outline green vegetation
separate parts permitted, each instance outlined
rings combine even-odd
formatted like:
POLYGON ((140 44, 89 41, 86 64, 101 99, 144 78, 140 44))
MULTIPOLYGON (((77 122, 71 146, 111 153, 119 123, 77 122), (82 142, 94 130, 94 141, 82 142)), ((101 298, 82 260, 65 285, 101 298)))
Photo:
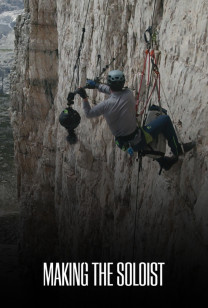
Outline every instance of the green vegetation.
POLYGON ((0 49, 0 52, 13 52, 13 49, 2 49, 4 48, 0 49))

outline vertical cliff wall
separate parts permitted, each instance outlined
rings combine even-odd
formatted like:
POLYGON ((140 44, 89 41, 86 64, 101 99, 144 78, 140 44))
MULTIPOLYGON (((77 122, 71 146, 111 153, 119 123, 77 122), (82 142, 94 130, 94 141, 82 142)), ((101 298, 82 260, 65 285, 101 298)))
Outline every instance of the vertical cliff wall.
POLYGON ((21 243, 24 243, 24 253, 31 255, 31 247, 35 247, 36 255, 50 255, 56 236, 56 227, 54 209, 54 184, 55 153, 54 146, 55 142, 54 127, 53 125, 55 117, 54 108, 54 100, 57 91, 58 71, 58 43, 56 23, 56 3, 53 1, 43 1, 39 5, 37 1, 25 1, 25 12, 19 19, 15 30, 16 38, 15 44, 16 48, 16 59, 12 81, 12 89, 11 87, 13 106, 12 122, 14 128, 15 152, 17 164, 18 182, 18 194, 21 204, 22 218, 21 243), (47 236, 47 242, 45 242, 47 236))
POLYGON ((14 40, 14 33, 13 29, 15 22, 17 16, 22 13, 23 5, 23 0, 13 2, 9 1, 1 1, 0 4, 0 80, 1 78, 0 87, 0 93, 2 94, 7 93, 8 95, 10 88, 10 80, 9 75, 13 60, 14 40))
MULTIPOLYGON (((197 143, 196 149, 184 157, 168 172, 164 172, 159 177, 157 164, 150 159, 144 158, 142 172, 138 175, 138 163, 135 158, 131 166, 127 154, 116 148, 113 138, 103 118, 88 120, 84 115, 80 99, 76 97, 74 107, 81 115, 82 120, 77 132, 79 142, 71 147, 66 141, 67 132, 59 125, 58 118, 60 113, 66 105, 66 98, 69 91, 87 9, 88 1, 33 1, 25 1, 25 12, 19 21, 16 31, 16 63, 12 89, 13 101, 13 122, 15 138, 16 159, 18 167, 18 187, 23 216, 22 243, 28 252, 37 247, 50 253, 51 244, 56 243, 56 226, 62 254, 66 257, 88 259, 118 259, 131 260, 133 254, 139 260, 161 260, 169 263, 172 276, 179 279, 184 271, 189 278, 194 273, 197 282, 204 269, 208 255, 207 246, 207 222, 208 218, 207 203, 207 155, 208 137, 206 127, 206 120, 208 115, 207 98, 207 22, 208 6, 206 1, 156 1, 153 23, 157 28, 161 55, 159 67, 163 86, 166 96, 162 93, 162 102, 178 128, 181 138, 184 142, 195 139, 197 143)), ((129 0, 117 1, 94 0, 90 2, 86 23, 85 37, 80 60, 80 84, 84 86, 86 78, 94 78, 98 72, 97 55, 101 53, 102 67, 111 62, 112 58, 116 58, 110 69, 118 68, 125 72, 128 87, 135 88, 136 95, 143 65, 145 45, 143 34, 152 22, 155 1, 150 0, 140 1, 129 0)), ((105 97, 92 90, 88 90, 91 103, 98 102, 105 97)))

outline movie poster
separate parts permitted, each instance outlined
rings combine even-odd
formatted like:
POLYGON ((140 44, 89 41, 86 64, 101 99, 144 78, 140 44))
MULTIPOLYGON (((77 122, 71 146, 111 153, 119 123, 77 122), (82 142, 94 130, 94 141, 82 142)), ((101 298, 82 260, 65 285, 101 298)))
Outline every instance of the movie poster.
POLYGON ((202 306, 207 293, 208 257, 208 173, 207 156, 208 134, 206 130, 208 114, 207 95, 208 91, 207 52, 208 2, 203 0, 147 0, 143 1, 123 0, 44 0, 0 0, 0 218, 0 284, 2 300, 9 307, 15 305, 34 307, 55 305, 59 307, 118 307, 123 304, 128 307, 151 307, 202 306))

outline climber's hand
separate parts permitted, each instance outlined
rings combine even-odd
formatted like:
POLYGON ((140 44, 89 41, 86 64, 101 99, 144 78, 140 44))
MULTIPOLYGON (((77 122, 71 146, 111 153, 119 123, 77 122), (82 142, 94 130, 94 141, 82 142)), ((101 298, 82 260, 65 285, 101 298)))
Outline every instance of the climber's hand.
POLYGON ((86 99, 88 97, 86 92, 84 88, 80 88, 77 90, 77 94, 79 94, 81 98, 86 99))
POLYGON ((86 88, 91 89, 95 89, 97 84, 94 80, 87 79, 86 84, 86 88))

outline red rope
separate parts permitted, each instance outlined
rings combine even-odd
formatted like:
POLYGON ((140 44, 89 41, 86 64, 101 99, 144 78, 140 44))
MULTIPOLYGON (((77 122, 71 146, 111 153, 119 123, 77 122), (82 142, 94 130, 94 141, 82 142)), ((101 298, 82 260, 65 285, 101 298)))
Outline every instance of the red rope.
POLYGON ((160 103, 160 75, 158 71, 158 100, 160 103))
POLYGON ((148 69, 148 75, 147 86, 149 86, 150 80, 150 65, 151 59, 150 61, 151 57, 150 59, 150 54, 149 52, 149 56, 148 69))
MULTIPOLYGON (((140 82, 140 85, 137 98, 136 107, 136 113, 138 109, 140 95, 142 83, 145 72, 147 59, 148 55, 149 55, 150 58, 149 52, 148 48, 145 52, 146 55, 143 68, 142 75, 140 82)), ((148 75, 148 81, 149 79, 149 73, 148 75)), ((150 68, 150 64, 149 62, 149 66, 150 68)))
POLYGON ((157 76, 154 83, 152 90, 147 100, 143 109, 140 113, 140 115, 144 115, 143 114, 151 98, 156 86, 157 86, 158 83, 158 101, 160 101, 160 74, 157 68, 156 63, 156 59, 155 55, 154 50, 149 51, 149 49, 148 49, 145 51, 146 55, 143 68, 142 75, 140 83, 139 91, 138 93, 136 105, 136 112, 137 114, 139 103, 139 101, 141 89, 143 79, 145 72, 147 59, 149 55, 148 73, 147 87, 148 85, 149 87, 150 79, 150 62, 151 56, 154 60, 154 63, 156 67, 153 68, 154 71, 157 76))
POLYGON ((152 95, 157 84, 157 82, 158 78, 156 78, 151 92, 149 97, 146 102, 144 107, 140 114, 140 115, 144 115, 143 114, 149 102, 152 95))

